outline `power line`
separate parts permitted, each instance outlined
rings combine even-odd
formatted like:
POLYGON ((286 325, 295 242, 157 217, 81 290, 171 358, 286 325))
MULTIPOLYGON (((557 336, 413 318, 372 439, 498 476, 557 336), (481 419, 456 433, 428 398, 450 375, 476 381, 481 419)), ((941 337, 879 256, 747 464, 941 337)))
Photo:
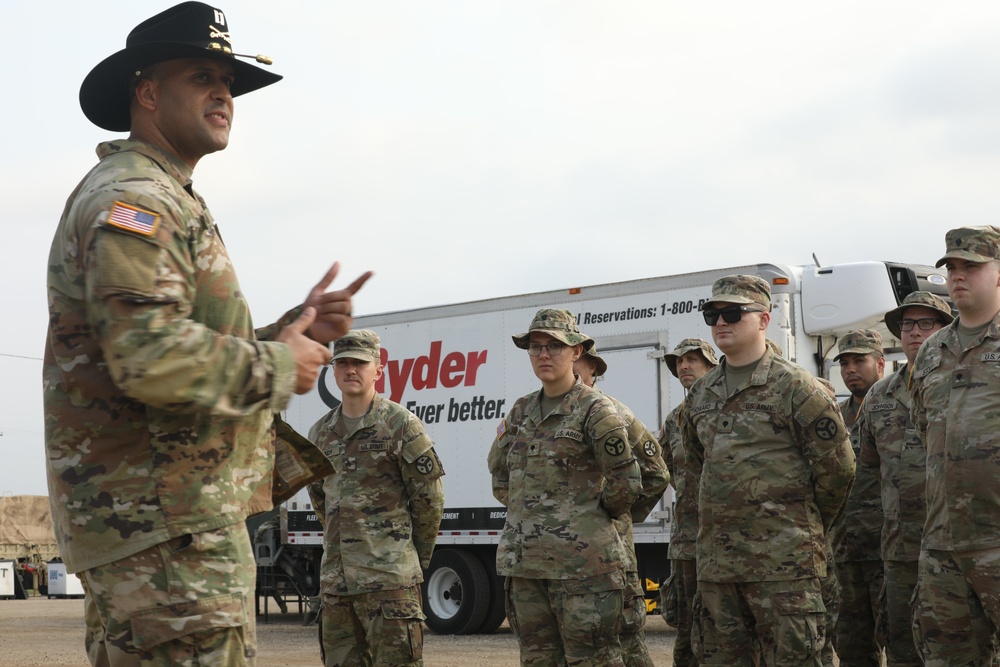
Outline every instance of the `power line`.
POLYGON ((24 355, 20 355, 4 353, 0 353, 0 356, 5 357, 42 361, 43 359, 39 357, 28 356, 24 355))

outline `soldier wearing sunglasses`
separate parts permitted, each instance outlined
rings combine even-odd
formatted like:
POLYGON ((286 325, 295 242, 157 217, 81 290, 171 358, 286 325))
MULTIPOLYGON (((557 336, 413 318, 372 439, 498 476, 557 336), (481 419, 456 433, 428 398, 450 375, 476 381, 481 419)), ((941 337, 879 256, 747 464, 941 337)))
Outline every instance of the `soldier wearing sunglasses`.
POLYGON ((717 279, 703 313, 717 348, 725 354, 719 365, 693 384, 681 414, 682 436, 687 447, 687 461, 699 490, 699 530, 696 543, 698 580, 692 638, 699 663, 751 667, 757 652, 767 666, 820 667, 825 628, 821 581, 827 571, 827 532, 842 512, 854 477, 854 457, 839 409, 821 382, 802 368, 775 353, 766 340, 771 304, 769 283, 757 276, 735 275, 717 279))

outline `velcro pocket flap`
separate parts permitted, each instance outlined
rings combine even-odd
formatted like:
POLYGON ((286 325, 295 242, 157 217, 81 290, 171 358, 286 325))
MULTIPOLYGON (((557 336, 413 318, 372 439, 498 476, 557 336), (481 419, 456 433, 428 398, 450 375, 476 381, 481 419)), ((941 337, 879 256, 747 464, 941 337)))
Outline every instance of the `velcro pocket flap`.
POLYGON ((229 594, 206 598, 201 600, 145 609, 134 614, 131 620, 134 644, 141 649, 146 650, 166 642, 198 632, 210 631, 215 629, 240 627, 247 624, 247 615, 243 597, 237 595, 229 594))
POLYGON ((381 609, 384 618, 398 620, 418 620, 423 621, 425 617, 417 601, 405 599, 400 599, 396 600, 383 600, 381 609))

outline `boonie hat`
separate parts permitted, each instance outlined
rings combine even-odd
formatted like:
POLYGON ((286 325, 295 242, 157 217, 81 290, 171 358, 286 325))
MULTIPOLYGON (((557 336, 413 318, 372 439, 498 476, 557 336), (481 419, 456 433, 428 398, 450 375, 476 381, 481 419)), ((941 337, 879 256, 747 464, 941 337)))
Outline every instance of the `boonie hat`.
POLYGON ((961 259, 972 262, 983 263, 996 259, 1000 259, 1000 228, 993 226, 981 226, 977 227, 965 227, 949 230, 946 234, 946 254, 934 265, 939 268, 950 259, 961 259))
POLYGON ((530 334, 535 331, 547 334, 568 345, 582 344, 585 351, 589 351, 594 345, 594 340, 580 332, 574 316, 566 309, 541 309, 535 315, 526 333, 512 336, 512 340, 517 347, 523 349, 528 349, 530 334))
POLYGON ((597 377, 603 376, 607 372, 608 366, 604 360, 597 352, 596 341, 594 341, 591 347, 585 352, 584 356, 592 360, 595 364, 594 376, 597 377))
POLYGON ((833 361, 837 361, 843 356, 847 354, 869 354, 876 353, 880 354, 883 352, 881 335, 877 331, 869 329, 850 331, 840 339, 838 343, 838 354, 833 361))
POLYGON ((129 87, 131 82, 145 67, 164 61, 183 58, 213 58, 228 62, 234 67, 235 77, 230 90, 233 98, 282 80, 281 76, 236 59, 236 55, 255 58, 258 63, 270 64, 270 59, 264 56, 248 56, 233 53, 231 34, 223 11, 200 2, 184 2, 168 9, 140 23, 127 35, 125 48, 102 61, 84 78, 79 95, 81 108, 88 119, 101 128, 112 131, 128 131, 131 125, 129 87))
POLYGON ((950 307, 946 301, 939 296, 927 291, 914 291, 907 295, 900 306, 886 313, 884 320, 887 328, 896 338, 901 338, 900 322, 906 309, 912 306, 919 306, 931 309, 941 314, 941 321, 945 324, 951 323, 954 318, 950 307))
POLYGON ((714 367, 719 363, 717 359, 713 348, 707 341, 697 338, 686 338, 681 341, 672 351, 664 356, 664 360, 670 371, 674 377, 679 377, 676 368, 678 359, 687 353, 693 351, 699 351, 708 363, 714 367))
POLYGON ((713 285, 711 299, 703 305, 703 309, 711 306, 717 302, 736 304, 759 304, 769 311, 771 307, 771 295, 769 282, 757 276, 737 274, 717 279, 713 285))
POLYGON ((349 332, 335 342, 333 360, 344 358, 352 358, 367 361, 380 362, 380 337, 372 330, 354 330, 349 332))

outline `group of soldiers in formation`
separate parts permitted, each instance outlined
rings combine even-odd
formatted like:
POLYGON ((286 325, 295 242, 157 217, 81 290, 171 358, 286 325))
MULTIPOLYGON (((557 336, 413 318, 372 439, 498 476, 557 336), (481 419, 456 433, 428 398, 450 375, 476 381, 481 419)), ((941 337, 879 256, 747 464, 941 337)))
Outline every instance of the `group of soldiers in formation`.
MULTIPOLYGON (((324 525, 322 645, 326 667, 422 665, 420 585, 433 550, 443 509, 442 466, 419 419, 373 390, 381 374, 379 337, 370 331, 352 331, 352 298, 372 275, 368 271, 342 290, 329 289, 339 272, 336 262, 300 303, 268 327, 256 327, 218 227, 191 179, 201 157, 227 148, 236 97, 277 83, 282 77, 238 58, 224 11, 188 0, 139 23, 119 50, 90 70, 79 91, 82 112, 99 128, 130 135, 98 145, 98 161, 68 198, 50 249, 47 280, 49 318, 43 366, 46 462, 51 508, 61 555, 86 588, 85 650, 93 666, 227 666, 255 664, 255 564, 245 521, 308 483, 324 525), (274 415, 315 386, 320 367, 331 362, 344 401, 315 425, 297 458, 274 415)), ((652 665, 643 641, 645 606, 630 531, 660 500, 672 473, 677 502, 663 612, 678 628, 677 665, 830 665, 835 647, 842 665, 877 665, 883 650, 889 665, 993 665, 1000 622, 1000 441, 995 427, 1000 409, 1000 228, 951 229, 946 236, 947 289, 954 308, 934 295, 917 291, 884 316, 887 329, 902 342, 907 364, 885 379, 880 338, 869 330, 843 335, 837 359, 851 397, 838 406, 831 386, 787 360, 766 336, 771 306, 770 286, 759 277, 736 275, 717 280, 702 313, 722 358, 702 339, 683 340, 665 359, 688 393, 657 439, 622 405, 592 386, 608 367, 568 310, 542 309, 513 343, 526 351, 541 389, 517 400, 498 426, 487 460, 494 495, 508 510, 495 562, 505 581, 505 607, 525 665, 533 667, 652 665)))

